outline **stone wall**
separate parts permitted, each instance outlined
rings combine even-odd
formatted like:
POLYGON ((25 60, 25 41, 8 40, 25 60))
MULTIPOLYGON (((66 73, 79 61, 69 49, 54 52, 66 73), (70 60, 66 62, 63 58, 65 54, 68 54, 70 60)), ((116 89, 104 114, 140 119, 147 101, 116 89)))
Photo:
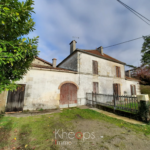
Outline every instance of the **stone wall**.
POLYGON ((59 85, 64 82, 66 81, 70 82, 69 81, 73 82, 77 84, 77 81, 76 74, 70 73, 51 70, 46 69, 32 68, 24 77, 24 78, 16 83, 21 84, 26 84, 25 91, 24 102, 24 106, 23 110, 29 110, 48 109, 56 109, 59 107, 60 93, 59 85))

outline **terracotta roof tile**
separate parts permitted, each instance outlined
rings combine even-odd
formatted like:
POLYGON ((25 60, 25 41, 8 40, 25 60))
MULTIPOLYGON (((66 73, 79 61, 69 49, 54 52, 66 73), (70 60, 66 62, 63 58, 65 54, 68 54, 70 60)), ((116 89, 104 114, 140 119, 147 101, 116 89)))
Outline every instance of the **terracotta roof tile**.
POLYGON ((135 78, 133 78, 126 76, 125 79, 128 80, 132 80, 141 81, 135 78))
POLYGON ((49 62, 38 57, 35 58, 43 62, 52 66, 52 63, 49 62))
POLYGON ((97 50, 83 50, 83 51, 93 54, 103 57, 107 59, 109 59, 113 61, 114 61, 121 63, 125 63, 123 62, 122 62, 106 54, 103 54, 103 55, 97 50))

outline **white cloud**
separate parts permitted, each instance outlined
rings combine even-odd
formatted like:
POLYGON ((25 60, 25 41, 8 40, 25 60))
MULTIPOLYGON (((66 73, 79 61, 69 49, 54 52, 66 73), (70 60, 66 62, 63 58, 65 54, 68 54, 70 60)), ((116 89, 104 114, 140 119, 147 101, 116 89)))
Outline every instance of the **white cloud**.
MULTIPOLYGON (((149 34, 150 27, 124 7, 116 1, 104 0, 54 0, 56 1, 50 0, 36 0, 34 5, 36 14, 34 16, 36 23, 36 30, 31 36, 34 34, 40 36, 39 44, 40 56, 50 62, 55 56, 58 60, 58 64, 62 60, 67 56, 68 56, 70 51, 69 44, 73 39, 72 36, 80 37, 77 41, 77 48, 94 49, 97 47, 102 46, 104 47, 129 40, 140 36, 149 34)), ((104 49, 105 53, 122 61, 128 64, 137 65, 140 60, 141 55, 140 52, 142 46, 143 40, 138 40, 133 42, 114 47, 108 49, 104 49)), ((122 1, 142 14, 150 19, 150 10, 149 8, 150 4, 149 0, 136 1, 138 0, 122 0, 122 1)))

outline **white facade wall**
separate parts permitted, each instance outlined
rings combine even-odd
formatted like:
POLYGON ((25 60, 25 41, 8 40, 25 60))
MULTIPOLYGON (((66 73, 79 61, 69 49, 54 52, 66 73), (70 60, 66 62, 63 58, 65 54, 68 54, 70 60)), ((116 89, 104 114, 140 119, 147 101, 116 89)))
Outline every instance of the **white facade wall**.
POLYGON ((26 84, 24 102, 24 106, 23 110, 29 110, 46 109, 55 109, 59 107, 60 93, 60 89, 58 89, 59 86, 62 82, 67 81, 71 81, 76 83, 77 84, 76 74, 63 72, 50 71, 45 69, 46 70, 41 70, 37 68, 33 69, 32 69, 24 76, 23 80, 21 80, 18 82, 16 83, 21 84, 26 84))
POLYGON ((102 76, 111 77, 116 77, 116 66, 120 67, 121 71, 121 78, 125 78, 125 69, 123 64, 121 64, 114 62, 104 59, 98 57, 83 53, 79 52, 78 53, 78 60, 79 64, 78 67, 80 71, 80 72, 85 73, 93 74, 93 68, 92 64, 93 65, 92 61, 94 60, 98 62, 98 74, 102 76))
POLYGON ((58 67, 62 68, 67 69, 75 71, 77 71, 77 53, 76 53, 73 55, 65 61, 58 67))
POLYGON ((85 93, 91 93, 93 90, 93 82, 98 82, 99 84, 99 93, 102 94, 113 94, 113 84, 116 83, 120 84, 121 91, 121 95, 124 95, 126 90, 126 94, 129 95, 131 95, 131 91, 130 87, 131 83, 132 85, 136 85, 136 90, 137 94, 141 94, 140 91, 140 86, 138 81, 131 81, 123 79, 111 78, 98 76, 94 75, 96 76, 81 74, 80 77, 80 86, 82 93, 79 95, 83 95, 81 96, 84 97, 85 93))
POLYGON ((72 73, 55 70, 35 68, 30 69, 24 77, 24 78, 16 83, 21 84, 26 84, 25 91, 24 103, 24 107, 23 110, 27 110, 48 109, 54 109, 59 108, 60 92, 59 85, 65 82, 74 82, 79 88, 77 92, 78 104, 79 105, 85 105, 86 103, 86 93, 91 93, 93 90, 93 82, 98 82, 99 84, 99 93, 104 94, 113 94, 113 84, 116 83, 120 84, 121 90, 121 95, 124 95, 125 90, 127 93, 127 95, 131 95, 131 91, 130 86, 131 84, 136 85, 136 88, 137 94, 141 94, 140 92, 139 85, 138 81, 133 81, 125 80, 125 76, 124 65, 103 59, 83 53, 77 52, 71 57, 60 65, 60 67, 73 70, 78 71, 78 73, 72 72, 72 73), (98 61, 98 71, 99 71, 98 75, 93 75, 92 72, 92 60, 98 61), (121 69, 121 78, 117 78, 116 75, 116 66, 119 66, 121 69))
POLYGON ((135 85, 136 87, 136 94, 139 95, 141 94, 140 85, 138 81, 130 80, 126 80, 126 87, 127 95, 131 95, 131 92, 130 85, 135 85))

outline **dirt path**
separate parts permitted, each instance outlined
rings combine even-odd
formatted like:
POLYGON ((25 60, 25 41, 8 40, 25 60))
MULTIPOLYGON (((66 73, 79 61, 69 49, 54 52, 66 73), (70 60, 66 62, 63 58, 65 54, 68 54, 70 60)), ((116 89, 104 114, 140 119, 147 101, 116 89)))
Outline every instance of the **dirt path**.
MULTIPOLYGON (((62 145, 64 144, 60 142, 60 138, 58 141, 57 140, 59 147, 60 150, 93 150, 138 150, 149 150, 150 148, 150 137, 140 133, 136 133, 124 127, 119 127, 115 125, 102 121, 88 120, 84 119, 79 116, 79 118, 73 122, 75 128, 72 132, 76 133, 80 131, 80 133, 76 136, 79 138, 83 135, 82 139, 78 140, 76 137, 72 140, 67 138, 68 139, 63 138, 62 142, 67 141, 71 142, 71 145, 62 145)), ((60 135, 62 135, 62 133, 60 130, 60 135)))
POLYGON ((112 113, 102 110, 95 108, 90 108, 90 109, 95 111, 106 115, 111 117, 125 121, 133 124, 143 125, 147 125, 146 124, 140 121, 137 121, 137 120, 126 117, 120 116, 113 113, 112 113))
POLYGON ((138 150, 150 150, 150 125, 137 125, 122 121, 105 115, 96 111, 89 109, 85 109, 88 107, 83 107, 81 108, 76 108, 60 110, 59 111, 43 112, 32 114, 10 114, 11 117, 5 117, 5 116, 0 119, 0 150, 4 150, 7 148, 8 150, 15 149, 25 149, 48 150, 138 150))

